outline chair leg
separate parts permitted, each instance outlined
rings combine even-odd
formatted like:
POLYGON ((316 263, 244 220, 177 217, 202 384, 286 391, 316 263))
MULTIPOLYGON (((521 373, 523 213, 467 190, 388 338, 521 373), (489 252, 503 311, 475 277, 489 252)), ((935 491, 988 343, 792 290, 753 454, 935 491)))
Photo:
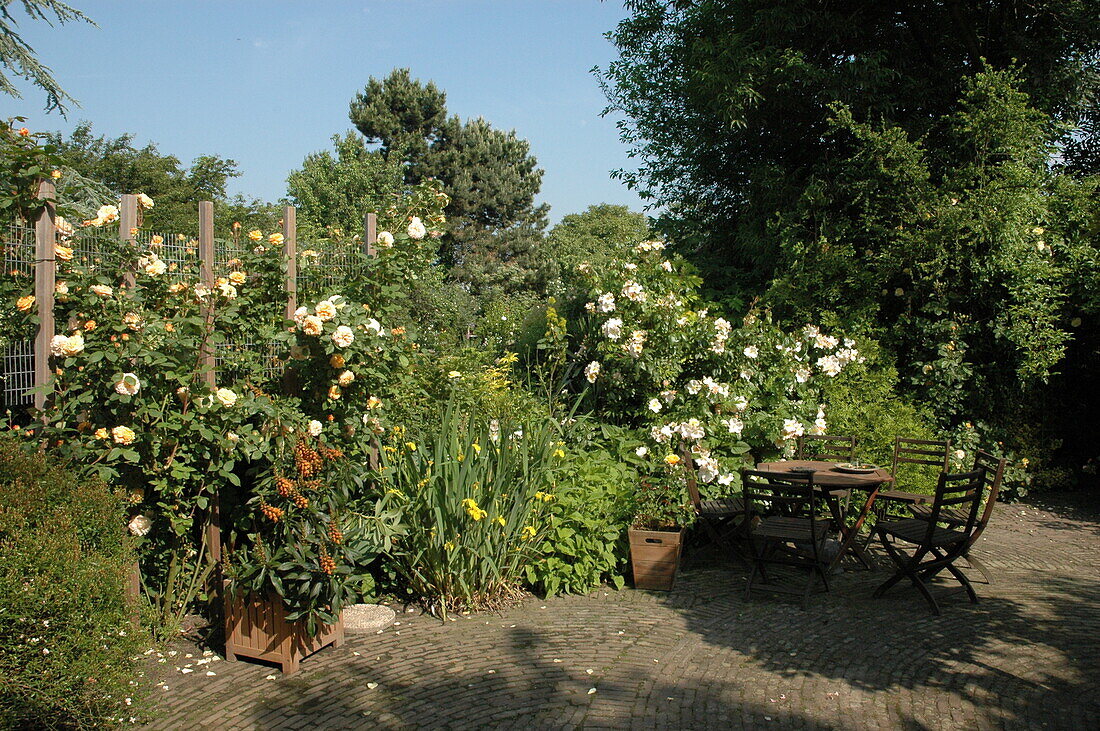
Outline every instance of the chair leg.
POLYGON ((745 598, 747 601, 750 597, 753 584, 758 573, 763 574, 763 553, 766 547, 762 545, 758 551, 755 545, 750 537, 750 549, 753 554, 753 564, 745 591, 745 598))
POLYGON ((977 604, 979 600, 970 582, 963 572, 953 565, 953 563, 948 563, 945 568, 957 579, 967 592, 971 602, 977 604))
POLYGON ((968 551, 962 555, 968 563, 982 575, 988 585, 993 585, 994 582, 991 574, 988 568, 980 560, 973 556, 968 551))

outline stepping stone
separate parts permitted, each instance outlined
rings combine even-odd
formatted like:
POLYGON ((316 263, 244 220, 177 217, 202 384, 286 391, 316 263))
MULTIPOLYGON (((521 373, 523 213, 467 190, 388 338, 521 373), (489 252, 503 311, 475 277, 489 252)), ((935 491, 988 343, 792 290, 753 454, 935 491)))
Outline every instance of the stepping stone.
POLYGON ((343 619, 345 631, 352 632, 374 632, 390 626, 395 621, 395 612, 388 607, 374 604, 356 604, 345 607, 343 613, 343 619))

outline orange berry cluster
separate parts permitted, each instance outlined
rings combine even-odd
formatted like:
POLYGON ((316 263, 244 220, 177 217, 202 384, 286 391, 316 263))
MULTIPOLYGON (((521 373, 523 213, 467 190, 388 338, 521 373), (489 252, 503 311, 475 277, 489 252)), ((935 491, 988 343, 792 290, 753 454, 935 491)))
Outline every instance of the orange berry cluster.
POLYGON ((309 504, 309 500, 303 496, 293 481, 283 476, 276 477, 276 487, 278 494, 282 497, 290 499, 299 508, 306 508, 309 504))
POLYGON ((314 450, 302 441, 298 441, 294 446, 296 468, 299 474, 305 478, 311 478, 319 475, 322 469, 323 465, 321 456, 314 450))
POLYGON ((334 559, 326 552, 321 555, 320 560, 320 569, 327 575, 331 575, 335 572, 336 566, 334 559))
POLYGON ((342 530, 341 530, 335 517, 334 516, 328 525, 328 535, 333 544, 339 545, 343 543, 344 537, 342 530))
POLYGON ((282 509, 263 502, 261 502, 261 510, 265 517, 274 522, 279 522, 284 517, 285 513, 282 509))
POLYGON ((344 453, 339 448, 331 448, 321 445, 318 450, 323 458, 327 460, 334 460, 344 457, 344 453))

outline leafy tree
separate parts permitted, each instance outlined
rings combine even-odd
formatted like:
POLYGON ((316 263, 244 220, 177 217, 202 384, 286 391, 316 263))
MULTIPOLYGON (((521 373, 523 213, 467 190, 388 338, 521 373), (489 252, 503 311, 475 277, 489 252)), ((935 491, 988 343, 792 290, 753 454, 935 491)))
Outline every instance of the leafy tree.
POLYGON ((631 211, 626 205, 605 204, 590 205, 584 212, 567 215, 548 232, 544 249, 547 258, 554 263, 557 276, 565 280, 571 280, 577 266, 585 260, 597 266, 616 257, 623 258, 634 253, 629 250, 635 244, 653 236, 646 215, 631 211))
POLYGON ((382 153, 367 150, 362 136, 349 132, 342 137, 334 136, 335 157, 330 151, 312 153, 305 158, 301 169, 293 171, 288 178, 288 191, 291 201, 298 207, 299 225, 319 229, 331 226, 337 227, 350 234, 360 231, 363 225, 364 215, 369 212, 380 212, 402 188, 402 170, 394 163, 388 162, 382 153))
MULTIPOLYGON (((888 121, 933 150, 940 147, 941 121, 953 110, 967 79, 985 68, 1004 69, 1012 65, 1021 70, 1021 87, 1037 109, 1063 125, 1056 138, 1071 162, 1095 149, 1100 81, 1100 4, 1081 0, 1047 0, 1039 3, 922 1, 903 3, 863 1, 821 3, 804 0, 731 0, 705 3, 680 0, 629 0, 630 16, 610 35, 621 56, 601 73, 611 110, 624 113, 623 136, 641 165, 636 171, 619 171, 629 185, 670 212, 664 222, 720 288, 759 288, 776 269, 776 241, 771 229, 776 216, 802 197, 819 166, 847 153, 843 139, 829 134, 832 103, 844 103, 857 121, 888 121)), ((955 166, 950 156, 935 155, 935 174, 955 166)))
POLYGON ((238 175, 236 162, 213 155, 199 156, 186 168, 176 156, 162 154, 155 143, 140 148, 134 145, 133 135, 126 134, 113 139, 95 135, 90 124, 82 123, 66 139, 59 133, 49 135, 49 142, 57 148, 63 165, 82 176, 103 186, 115 196, 124 193, 144 193, 154 199, 155 207, 145 213, 144 226, 161 232, 197 235, 197 203, 207 199, 215 203, 215 221, 219 235, 227 235, 233 220, 251 227, 273 229, 278 214, 274 206, 240 196, 228 197, 227 180, 238 175))
POLYGON ((512 132, 501 132, 481 118, 465 121, 446 113, 445 94, 432 83, 423 84, 411 77, 408 69, 395 69, 385 80, 371 78, 364 90, 351 101, 349 117, 369 143, 375 144, 388 162, 402 165, 406 184, 415 184, 430 177, 441 181, 452 200, 447 208, 448 232, 441 241, 441 258, 454 267, 454 274, 476 291, 530 287, 546 278, 534 267, 548 208, 534 205, 543 174, 527 143, 512 132), (506 266, 507 272, 494 272, 498 263, 506 266))
MULTIPOLYGON (((66 104, 71 103, 76 104, 76 100, 66 93, 54 78, 51 69, 39 61, 33 50, 16 31, 17 23, 9 8, 17 3, 6 0, 0 6, 0 91, 20 99, 21 95, 4 69, 12 71, 14 75, 30 81, 47 93, 46 111, 57 110, 63 114, 67 111, 66 104)), ((32 20, 41 20, 51 25, 51 14, 59 25, 71 22, 85 22, 95 26, 94 22, 83 13, 58 0, 19 0, 23 10, 32 20)))

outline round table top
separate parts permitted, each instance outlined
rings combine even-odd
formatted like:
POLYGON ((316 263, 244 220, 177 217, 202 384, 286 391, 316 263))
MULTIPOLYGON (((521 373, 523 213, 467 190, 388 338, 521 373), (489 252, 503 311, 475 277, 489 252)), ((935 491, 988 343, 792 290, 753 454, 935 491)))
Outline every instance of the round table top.
POLYGON ((840 487, 869 488, 885 483, 893 482, 894 478, 887 469, 879 468, 873 472, 863 474, 843 472, 835 469, 837 463, 822 461, 796 460, 785 460, 781 461, 760 463, 756 466, 756 470, 770 472, 791 472, 793 468, 814 469, 814 484, 840 487))

